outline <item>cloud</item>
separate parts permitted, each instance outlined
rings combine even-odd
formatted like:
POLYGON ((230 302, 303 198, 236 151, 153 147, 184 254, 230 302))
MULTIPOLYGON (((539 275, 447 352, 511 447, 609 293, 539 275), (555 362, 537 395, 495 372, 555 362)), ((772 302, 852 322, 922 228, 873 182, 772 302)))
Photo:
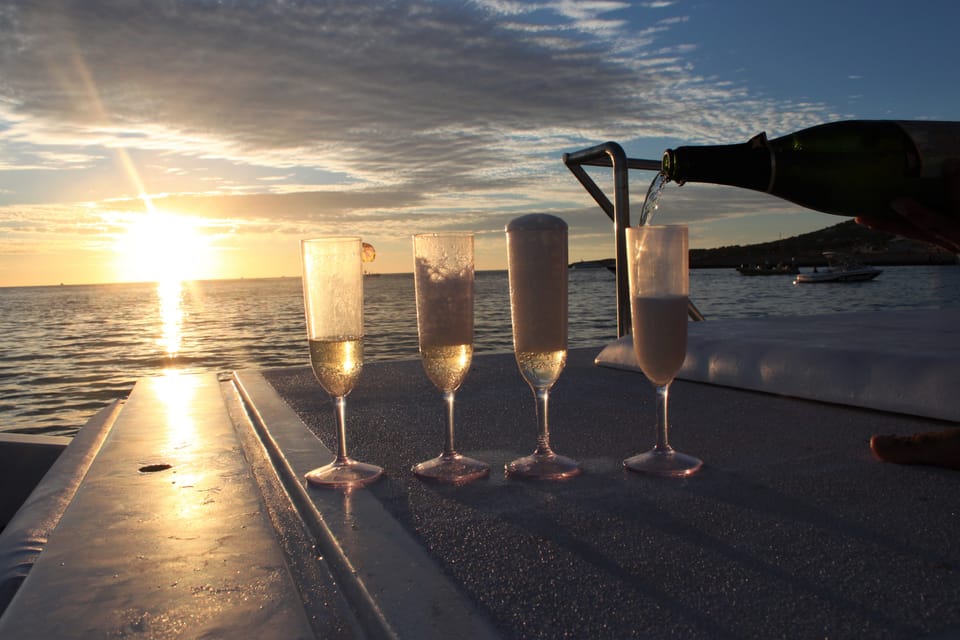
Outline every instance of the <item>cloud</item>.
POLYGON ((40 142, 66 142, 163 148, 183 153, 217 155, 273 165, 315 163, 374 182, 396 177, 436 180, 512 160, 502 154, 520 149, 524 140, 546 129, 558 132, 553 144, 574 144, 603 130, 630 137, 637 124, 656 122, 667 134, 688 126, 673 113, 680 98, 712 91, 721 100, 736 96, 703 80, 671 77, 678 60, 623 45, 634 35, 617 13, 628 6, 621 2, 479 3, 464 6, 427 2, 359 3, 349 0, 318 3, 227 2, 223 3, 90 0, 83 3, 37 2, 7 4, 2 10, 0 47, 5 111, 15 118, 8 136, 40 142), (514 28, 519 18, 527 22, 530 32, 514 28), (610 59, 611 44, 620 48, 618 58, 610 59), (662 99, 670 91, 677 92, 675 100, 662 99))
MULTIPOLYGON (((592 0, 433 2, 427 0, 290 2, 263 0, 84 0, 14 0, 0 4, 0 148, 19 157, 0 169, 62 170, 85 178, 84 188, 65 189, 77 202, 97 201, 106 212, 140 191, 167 194, 154 200, 220 220, 244 218, 289 229, 313 219, 345 219, 382 231, 414 214, 424 219, 473 215, 478 227, 502 229, 502 211, 522 212, 534 208, 577 211, 588 199, 561 165, 560 154, 613 138, 626 144, 648 137, 707 142, 750 137, 758 125, 785 131, 824 120, 824 104, 772 102, 722 79, 698 76, 686 59, 697 45, 669 40, 670 30, 687 19, 675 3, 592 0), (93 170, 107 171, 122 151, 147 178, 93 178, 93 170), (108 203, 108 183, 116 190, 108 203)), ((4 203, 40 198, 42 189, 0 177, 4 203)))

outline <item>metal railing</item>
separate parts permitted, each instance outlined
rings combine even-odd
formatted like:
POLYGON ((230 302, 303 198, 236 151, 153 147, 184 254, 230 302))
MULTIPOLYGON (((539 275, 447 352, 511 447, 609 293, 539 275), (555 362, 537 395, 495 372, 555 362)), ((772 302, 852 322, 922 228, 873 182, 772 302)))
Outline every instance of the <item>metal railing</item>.
MULTIPOLYGON (((660 172, 661 161, 628 158, 620 145, 614 141, 606 143, 563 155, 564 163, 606 214, 614 223, 616 258, 617 304, 617 326, 618 338, 631 332, 628 276, 625 231, 630 225, 630 215, 628 169, 660 172), (613 203, 585 170, 583 166, 612 167, 614 182, 613 203)), ((688 314, 694 321, 701 321, 705 318, 691 301, 688 306, 688 314)))

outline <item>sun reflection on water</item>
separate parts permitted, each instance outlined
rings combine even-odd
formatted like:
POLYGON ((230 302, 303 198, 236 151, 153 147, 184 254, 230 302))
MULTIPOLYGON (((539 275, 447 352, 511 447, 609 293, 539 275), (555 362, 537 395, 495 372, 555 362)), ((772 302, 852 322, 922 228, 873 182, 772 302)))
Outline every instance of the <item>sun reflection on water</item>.
POLYGON ((177 356, 181 347, 183 336, 183 310, 182 306, 183 284, 180 280, 163 280, 157 283, 159 306, 159 313, 161 324, 161 335, 157 342, 169 359, 177 356))

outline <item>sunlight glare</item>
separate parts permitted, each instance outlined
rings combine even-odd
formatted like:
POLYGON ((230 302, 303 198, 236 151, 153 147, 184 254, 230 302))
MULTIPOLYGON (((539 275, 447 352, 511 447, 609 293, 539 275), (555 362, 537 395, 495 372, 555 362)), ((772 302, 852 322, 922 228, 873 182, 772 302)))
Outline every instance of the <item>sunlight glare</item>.
POLYGON ((209 276, 212 263, 212 251, 204 235, 199 231, 197 221, 186 217, 161 211, 154 211, 144 214, 137 214, 128 225, 126 232, 117 239, 116 249, 119 255, 117 267, 120 281, 156 282, 160 283, 199 279, 209 276))
POLYGON ((195 381, 190 377, 177 370, 166 369, 162 376, 151 379, 156 395, 162 404, 164 417, 167 426, 166 432, 169 439, 167 448, 182 454, 195 442, 197 427, 191 411, 191 407, 196 391, 195 381))
POLYGON ((157 283, 161 326, 161 335, 158 342, 165 352, 166 356, 171 358, 177 355, 181 347, 182 337, 183 312, 181 303, 182 295, 182 282, 178 280, 163 280, 157 283))

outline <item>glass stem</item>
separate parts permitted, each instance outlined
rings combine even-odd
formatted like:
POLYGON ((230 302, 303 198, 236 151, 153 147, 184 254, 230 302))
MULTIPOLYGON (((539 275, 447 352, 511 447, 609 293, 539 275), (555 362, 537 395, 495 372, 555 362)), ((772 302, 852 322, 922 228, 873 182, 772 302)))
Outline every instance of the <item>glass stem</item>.
POLYGON ((448 415, 446 438, 445 446, 443 454, 443 458, 451 458, 455 456, 456 452, 454 448, 454 415, 455 391, 450 391, 443 394, 447 407, 447 417, 448 415))
POLYGON ((346 442, 345 415, 346 396, 338 396, 333 398, 337 425, 338 441, 338 450, 336 462, 341 463, 348 461, 346 442))
POLYGON ((533 455, 542 456, 550 456, 554 455, 551 449, 549 442, 548 409, 549 393, 549 388, 538 388, 533 391, 536 399, 536 410, 539 427, 539 431, 537 448, 533 455))
POLYGON ((668 396, 670 383, 663 385, 656 385, 656 401, 657 431, 655 451, 670 452, 673 448, 669 445, 668 438, 668 396))

